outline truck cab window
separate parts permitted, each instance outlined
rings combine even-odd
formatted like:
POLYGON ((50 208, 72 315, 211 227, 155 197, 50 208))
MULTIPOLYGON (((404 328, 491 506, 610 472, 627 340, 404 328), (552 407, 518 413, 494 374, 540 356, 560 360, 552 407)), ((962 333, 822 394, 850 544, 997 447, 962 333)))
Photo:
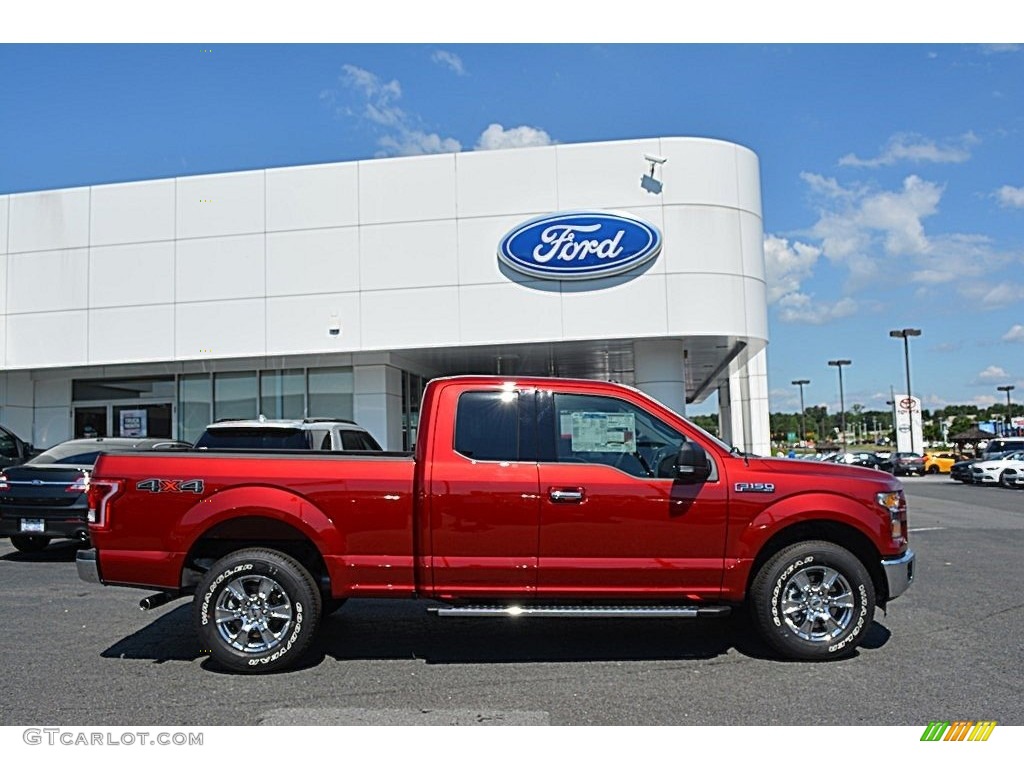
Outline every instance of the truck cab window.
POLYGON ((519 393, 502 391, 465 392, 459 397, 455 428, 455 451, 471 459, 494 461, 519 461, 519 393))
POLYGON ((674 462, 685 436, 641 409, 623 401, 607 397, 555 393, 556 461, 606 464, 637 477, 672 478, 674 462))

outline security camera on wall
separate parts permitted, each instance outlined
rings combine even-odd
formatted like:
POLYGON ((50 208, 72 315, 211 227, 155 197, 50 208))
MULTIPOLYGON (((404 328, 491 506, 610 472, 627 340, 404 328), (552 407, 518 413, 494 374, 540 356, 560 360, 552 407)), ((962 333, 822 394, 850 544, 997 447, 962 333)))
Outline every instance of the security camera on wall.
POLYGON ((667 158, 651 154, 645 154, 644 157, 646 161, 650 163, 649 173, 641 177, 641 187, 648 192, 652 194, 660 194, 663 188, 663 183, 655 178, 655 168, 667 162, 667 158))
POLYGON ((667 158, 662 157, 650 154, 645 154, 644 156, 646 160, 652 164, 652 174, 655 165, 659 165, 664 164, 667 160, 667 158))

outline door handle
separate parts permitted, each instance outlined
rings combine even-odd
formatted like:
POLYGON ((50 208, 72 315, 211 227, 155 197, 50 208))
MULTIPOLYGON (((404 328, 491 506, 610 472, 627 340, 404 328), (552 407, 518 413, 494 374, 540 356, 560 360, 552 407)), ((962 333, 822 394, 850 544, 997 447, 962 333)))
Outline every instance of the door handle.
POLYGON ((562 488, 554 489, 549 489, 549 497, 552 502, 557 503, 581 503, 584 499, 584 488, 562 488))

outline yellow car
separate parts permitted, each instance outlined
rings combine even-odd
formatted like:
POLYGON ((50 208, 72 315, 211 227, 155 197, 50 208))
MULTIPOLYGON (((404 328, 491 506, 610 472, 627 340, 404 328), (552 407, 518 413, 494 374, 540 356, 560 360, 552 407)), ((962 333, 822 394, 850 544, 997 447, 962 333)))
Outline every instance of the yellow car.
POLYGON ((953 464, 960 458, 951 453, 939 453, 937 454, 925 454, 925 472, 929 474, 945 473, 949 473, 953 464))

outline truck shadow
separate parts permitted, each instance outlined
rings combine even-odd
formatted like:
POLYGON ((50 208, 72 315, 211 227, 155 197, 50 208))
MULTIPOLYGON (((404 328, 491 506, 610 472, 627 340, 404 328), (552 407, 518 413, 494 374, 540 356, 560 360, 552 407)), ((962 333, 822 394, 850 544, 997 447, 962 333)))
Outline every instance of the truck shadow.
MULTIPOLYGON (((296 669, 307 669, 321 665, 328 658, 336 661, 417 659, 429 664, 467 664, 620 661, 707 660, 722 656, 732 649, 749 658, 778 661, 777 655, 761 642, 744 616, 692 621, 674 619, 561 619, 549 618, 497 619, 440 618, 427 612, 428 601, 396 600, 359 600, 324 618, 317 638, 296 669)), ((156 663, 171 661, 192 661, 209 654, 200 648, 190 620, 190 604, 183 604, 161 615, 150 624, 101 652, 104 658, 148 659, 156 663)), ((890 632, 875 621, 862 644, 866 649, 879 648, 887 642, 890 632)), ((213 672, 227 672, 215 662, 206 658, 201 666, 213 672)))
POLYGON ((42 563, 65 562, 75 563, 76 553, 86 545, 73 540, 61 540, 50 543, 45 549, 38 552, 28 553, 23 553, 16 550, 0 556, 0 560, 16 562, 37 562, 42 563))

